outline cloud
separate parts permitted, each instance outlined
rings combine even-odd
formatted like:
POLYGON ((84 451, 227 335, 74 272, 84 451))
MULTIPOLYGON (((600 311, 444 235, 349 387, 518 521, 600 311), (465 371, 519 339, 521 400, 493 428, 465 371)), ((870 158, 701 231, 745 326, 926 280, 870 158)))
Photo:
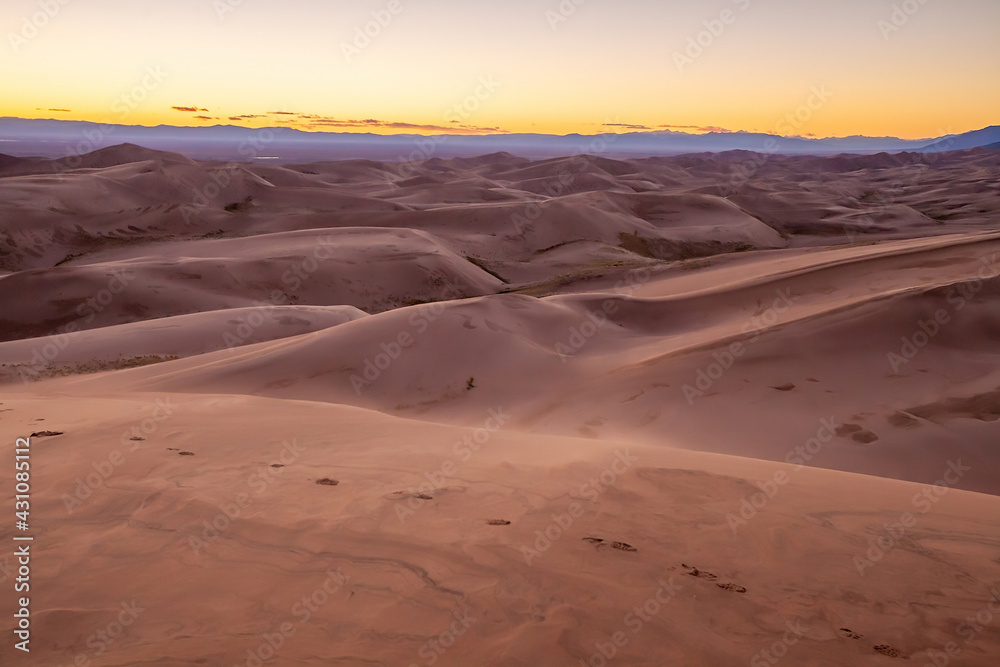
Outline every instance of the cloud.
POLYGON ((208 120, 218 120, 218 118, 216 117, 212 117, 203 115, 199 115, 194 117, 195 119, 208 120))
POLYGON ((636 130, 651 130, 652 128, 643 125, 624 123, 604 123, 603 126, 608 127, 619 127, 627 129, 636 130))
POLYGON ((463 124, 458 121, 450 121, 449 125, 426 124, 397 121, 385 121, 373 118, 353 119, 342 119, 324 115, 284 111, 268 111, 266 115, 248 114, 229 116, 229 121, 237 121, 260 118, 268 116, 284 116, 288 118, 273 120, 280 125, 294 126, 304 129, 316 131, 343 129, 374 129, 463 134, 507 133, 499 127, 487 127, 463 124))
MULTIPOLYGON (((57 108, 50 108, 46 110, 52 112, 59 112, 70 113, 73 111, 69 109, 57 108)), ((36 108, 37 111, 41 111, 44 109, 38 108, 36 108)))
POLYGON ((466 134, 505 133, 498 127, 487 127, 459 124, 452 124, 448 126, 392 121, 384 121, 376 119, 347 120, 328 117, 310 116, 300 115, 302 125, 310 129, 323 128, 351 128, 388 129, 466 134))
POLYGON ((729 129, 717 126, 677 125, 660 125, 659 127, 663 129, 692 130, 704 133, 733 133, 729 129))
POLYGON ((194 107, 186 106, 172 106, 171 109, 176 111, 185 112, 207 112, 210 110, 203 108, 194 107))

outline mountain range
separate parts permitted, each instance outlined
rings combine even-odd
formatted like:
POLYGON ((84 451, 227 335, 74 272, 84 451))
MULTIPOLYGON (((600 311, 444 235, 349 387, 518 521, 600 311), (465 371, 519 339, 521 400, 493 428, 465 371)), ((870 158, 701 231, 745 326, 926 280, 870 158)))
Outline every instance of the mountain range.
POLYGON ((814 138, 747 132, 714 132, 699 134, 671 131, 555 135, 541 134, 433 135, 311 132, 285 127, 255 129, 231 125, 192 127, 161 125, 153 127, 92 122, 0 117, 0 152, 17 156, 65 157, 127 142, 161 150, 176 151, 197 159, 297 161, 335 159, 419 160, 434 157, 448 158, 467 157, 502 151, 529 158, 538 159, 583 153, 622 158, 665 156, 691 153, 742 150, 771 154, 798 155, 872 154, 882 152, 934 152, 982 147, 1000 142, 1000 125, 962 134, 915 140, 886 137, 853 136, 838 138, 814 138))

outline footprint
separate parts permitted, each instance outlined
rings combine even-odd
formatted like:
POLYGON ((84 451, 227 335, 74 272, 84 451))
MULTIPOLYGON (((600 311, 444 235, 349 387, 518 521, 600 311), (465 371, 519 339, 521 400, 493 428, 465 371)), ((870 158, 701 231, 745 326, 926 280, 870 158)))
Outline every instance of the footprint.
POLYGON ((743 594, 747 592, 747 589, 745 587, 731 583, 727 583, 723 584, 716 584, 719 588, 727 591, 739 593, 743 594))
POLYGON ((433 500, 433 496, 423 493, 408 493, 404 491, 398 491, 391 494, 394 496, 399 496, 405 498, 413 498, 423 500, 433 500))
POLYGON ((487 525, 494 526, 507 526, 511 525, 511 522, 506 520, 500 519, 490 519, 486 521, 487 525))
POLYGON ((697 578, 703 578, 712 581, 716 580, 718 578, 715 574, 699 570, 698 568, 682 564, 682 567, 689 571, 685 573, 697 578))
POLYGON ((339 485, 339 481, 327 478, 323 478, 316 481, 317 486, 318 485, 331 486, 335 486, 339 485))
POLYGON ((863 636, 847 628, 840 628, 841 632, 843 632, 846 637, 856 640, 860 640, 863 636))
POLYGON ((860 425, 856 424, 846 424, 837 428, 835 432, 838 437, 844 438, 848 437, 854 433, 864 430, 860 425))
POLYGON ((882 644, 883 645, 876 645, 874 648, 875 652, 885 656, 895 658, 901 655, 899 651, 891 646, 882 644))
POLYGON ((145 439, 144 437, 134 436, 130 438, 130 441, 145 441, 145 439))
POLYGON ((879 437, 873 432, 867 430, 863 430, 856 433, 852 434, 851 438, 855 441, 862 444, 871 444, 879 440, 879 437))
POLYGON ((181 456, 194 456, 196 455, 192 452, 186 451, 180 451, 179 454, 181 456))
POLYGON ((272 464, 270 467, 277 469, 283 468, 285 466, 282 464, 272 464))
POLYGON ((796 388, 796 384, 789 383, 778 386, 771 387, 778 391, 784 392, 788 392, 792 391, 796 388))
MULTIPOLYGON (((705 579, 709 581, 715 581, 719 578, 715 574, 700 570, 696 567, 681 563, 681 567, 687 570, 686 574, 693 577, 705 579)), ((716 586, 721 589, 729 592, 733 592, 743 594, 747 593, 747 588, 743 586, 730 582, 725 583, 717 583, 716 586)))
POLYGON ((639 551, 636 547, 624 542, 616 541, 608 543, 602 538, 586 537, 582 540, 592 544, 599 548, 603 546, 609 546, 613 549, 625 552, 633 553, 639 551))
POLYGON ((836 429, 836 436, 843 438, 849 438, 861 444, 870 444, 879 440, 879 436, 857 424, 846 424, 836 429))
POLYGON ((51 437, 65 434, 63 432, 51 431, 42 431, 33 433, 28 437, 51 437))

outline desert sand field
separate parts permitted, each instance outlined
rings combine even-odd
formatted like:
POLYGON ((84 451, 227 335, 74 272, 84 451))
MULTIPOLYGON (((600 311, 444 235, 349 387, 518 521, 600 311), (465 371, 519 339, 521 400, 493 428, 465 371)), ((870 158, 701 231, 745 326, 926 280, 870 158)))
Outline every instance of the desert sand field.
MULTIPOLYGON (((0 156, 0 419, 5 447, 30 437, 30 531, 0 521, 0 540, 30 535, 31 657, 3 642, 0 664, 100 666, 153 665, 721 665, 996 666, 1000 652, 1000 151, 793 158, 744 152, 623 160, 591 155, 534 161, 505 154, 404 163, 357 160, 308 164, 222 163, 121 144, 72 161, 0 156)), ((6 546, 0 557, 5 635, 13 636, 18 556, 6 546)), ((5 496, 16 483, 12 453, 0 472, 5 496)))

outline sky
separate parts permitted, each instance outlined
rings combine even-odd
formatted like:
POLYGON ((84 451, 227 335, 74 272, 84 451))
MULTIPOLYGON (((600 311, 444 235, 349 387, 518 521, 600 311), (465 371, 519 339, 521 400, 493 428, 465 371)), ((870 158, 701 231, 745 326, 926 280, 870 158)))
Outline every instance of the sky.
POLYGON ((558 134, 645 130, 778 132, 820 137, 857 135, 926 138, 976 129, 1000 123, 1000 2, 993 0, 344 0, 4 0, 0 13, 0 115, 132 124, 286 126, 309 130, 405 133, 533 132, 558 134))

